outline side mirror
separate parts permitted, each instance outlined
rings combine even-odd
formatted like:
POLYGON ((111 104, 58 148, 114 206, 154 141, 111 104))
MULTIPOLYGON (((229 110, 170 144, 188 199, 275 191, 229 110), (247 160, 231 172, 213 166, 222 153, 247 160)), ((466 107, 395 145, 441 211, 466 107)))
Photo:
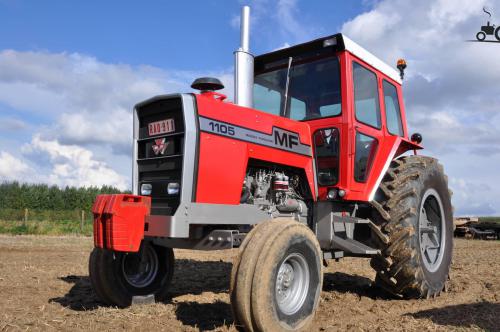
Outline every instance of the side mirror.
POLYGON ((411 141, 416 143, 419 144, 421 143, 423 139, 421 134, 419 133, 413 133, 411 137, 411 141))

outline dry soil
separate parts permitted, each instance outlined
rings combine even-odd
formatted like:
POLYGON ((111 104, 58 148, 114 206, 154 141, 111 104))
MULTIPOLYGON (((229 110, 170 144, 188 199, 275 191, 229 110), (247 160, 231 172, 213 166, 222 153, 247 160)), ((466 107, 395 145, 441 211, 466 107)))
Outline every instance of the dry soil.
MULTIPOLYGON (((92 292, 87 272, 88 256, 92 248, 92 239, 82 237, 0 236, 0 331, 35 330, 137 330, 188 331, 211 330, 236 331, 232 318, 228 295, 229 277, 233 259, 238 251, 199 252, 184 250, 176 250, 176 269, 171 291, 171 299, 165 303, 137 305, 124 309, 103 306, 92 292)), ((449 290, 437 299, 423 300, 401 300, 389 297, 372 285, 374 274, 366 259, 347 258, 338 262, 331 261, 326 270, 319 311, 316 317, 314 331, 336 331, 340 330, 371 331, 401 330, 416 331, 481 330, 500 331, 500 241, 456 240, 449 290)))

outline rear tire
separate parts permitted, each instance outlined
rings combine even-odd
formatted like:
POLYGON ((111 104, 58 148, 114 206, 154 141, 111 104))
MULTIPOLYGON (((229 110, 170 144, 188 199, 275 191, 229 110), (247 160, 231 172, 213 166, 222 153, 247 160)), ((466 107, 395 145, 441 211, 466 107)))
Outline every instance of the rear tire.
POLYGON ((168 295, 168 287, 172 279, 174 266, 174 255, 172 249, 153 245, 144 241, 138 253, 129 253, 117 252, 96 248, 94 250, 96 259, 90 259, 90 277, 96 293, 105 303, 122 307, 126 307, 132 304, 133 297, 138 296, 154 295, 156 302, 164 301, 168 295))
POLYGON ((306 329, 311 323, 318 305, 322 284, 322 253, 316 238, 308 227, 293 220, 277 220, 257 225, 243 252, 240 252, 240 263, 237 267, 235 282, 235 287, 231 287, 231 297, 236 323, 247 331, 294 331, 306 329))
POLYGON ((406 298, 426 298, 438 296, 444 288, 448 277, 452 258, 453 236, 453 217, 450 192, 448 189, 447 178, 444 174, 442 166, 433 158, 418 156, 409 156, 393 161, 377 192, 375 199, 372 203, 375 208, 373 218, 375 222, 389 239, 389 243, 385 244, 380 241, 375 241, 382 254, 373 258, 370 265, 377 271, 376 284, 395 295, 401 295, 406 298))
POLYGON ((500 26, 496 28, 495 33, 495 38, 498 39, 496 40, 500 42, 500 26))

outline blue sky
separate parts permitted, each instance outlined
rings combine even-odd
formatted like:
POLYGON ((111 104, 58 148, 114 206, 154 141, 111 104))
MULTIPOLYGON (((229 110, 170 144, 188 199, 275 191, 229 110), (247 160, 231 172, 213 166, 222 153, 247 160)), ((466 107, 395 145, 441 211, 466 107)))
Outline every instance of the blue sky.
POLYGON ((482 9, 485 5, 492 13, 491 23, 500 25, 500 0, 406 0, 312 1, 301 0, 120 1, 52 1, 0 0, 0 180, 15 180, 79 186, 110 184, 124 189, 130 187, 131 159, 131 110, 134 104, 156 94, 191 91, 189 85, 198 76, 220 77, 226 86, 226 94, 232 95, 233 52, 239 45, 238 17, 242 5, 249 4, 252 9, 251 51, 258 54, 326 35, 343 32, 392 66, 402 56, 408 61, 404 90, 410 132, 422 132, 427 155, 437 156, 445 166, 454 195, 453 201, 458 214, 500 215, 500 85, 500 43, 469 43, 488 18, 482 9))
MULTIPOLYGON (((174 68, 180 70, 192 70, 221 69, 232 65, 232 54, 238 42, 239 32, 230 22, 238 16, 241 6, 249 1, 222 0, 198 1, 43 1, 26 1, 5 0, 1 3, 0 20, 2 28, 0 32, 0 49, 15 49, 20 51, 37 50, 48 50, 52 52, 76 52, 96 56, 100 61, 135 65, 146 64, 162 68, 174 68)), ((317 36, 337 32, 345 21, 357 15, 367 6, 361 1, 306 1, 298 2, 296 9, 305 25, 311 27, 304 36, 317 36)), ((252 40, 253 51, 258 54, 271 50, 285 42, 294 43, 306 40, 298 35, 281 30, 276 21, 266 19, 265 23, 254 27, 254 33, 259 37, 252 40)))

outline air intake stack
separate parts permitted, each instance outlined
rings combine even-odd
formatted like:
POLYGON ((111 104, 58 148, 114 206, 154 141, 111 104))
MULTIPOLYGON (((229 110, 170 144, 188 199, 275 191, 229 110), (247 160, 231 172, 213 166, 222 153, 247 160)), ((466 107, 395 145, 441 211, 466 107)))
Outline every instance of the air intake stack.
POLYGON ((234 95, 236 104, 242 106, 251 108, 253 105, 253 93, 254 71, 254 57, 249 50, 250 8, 247 6, 243 6, 241 14, 240 26, 241 32, 241 45, 239 49, 234 52, 235 56, 235 74, 234 81, 235 91, 234 95))

